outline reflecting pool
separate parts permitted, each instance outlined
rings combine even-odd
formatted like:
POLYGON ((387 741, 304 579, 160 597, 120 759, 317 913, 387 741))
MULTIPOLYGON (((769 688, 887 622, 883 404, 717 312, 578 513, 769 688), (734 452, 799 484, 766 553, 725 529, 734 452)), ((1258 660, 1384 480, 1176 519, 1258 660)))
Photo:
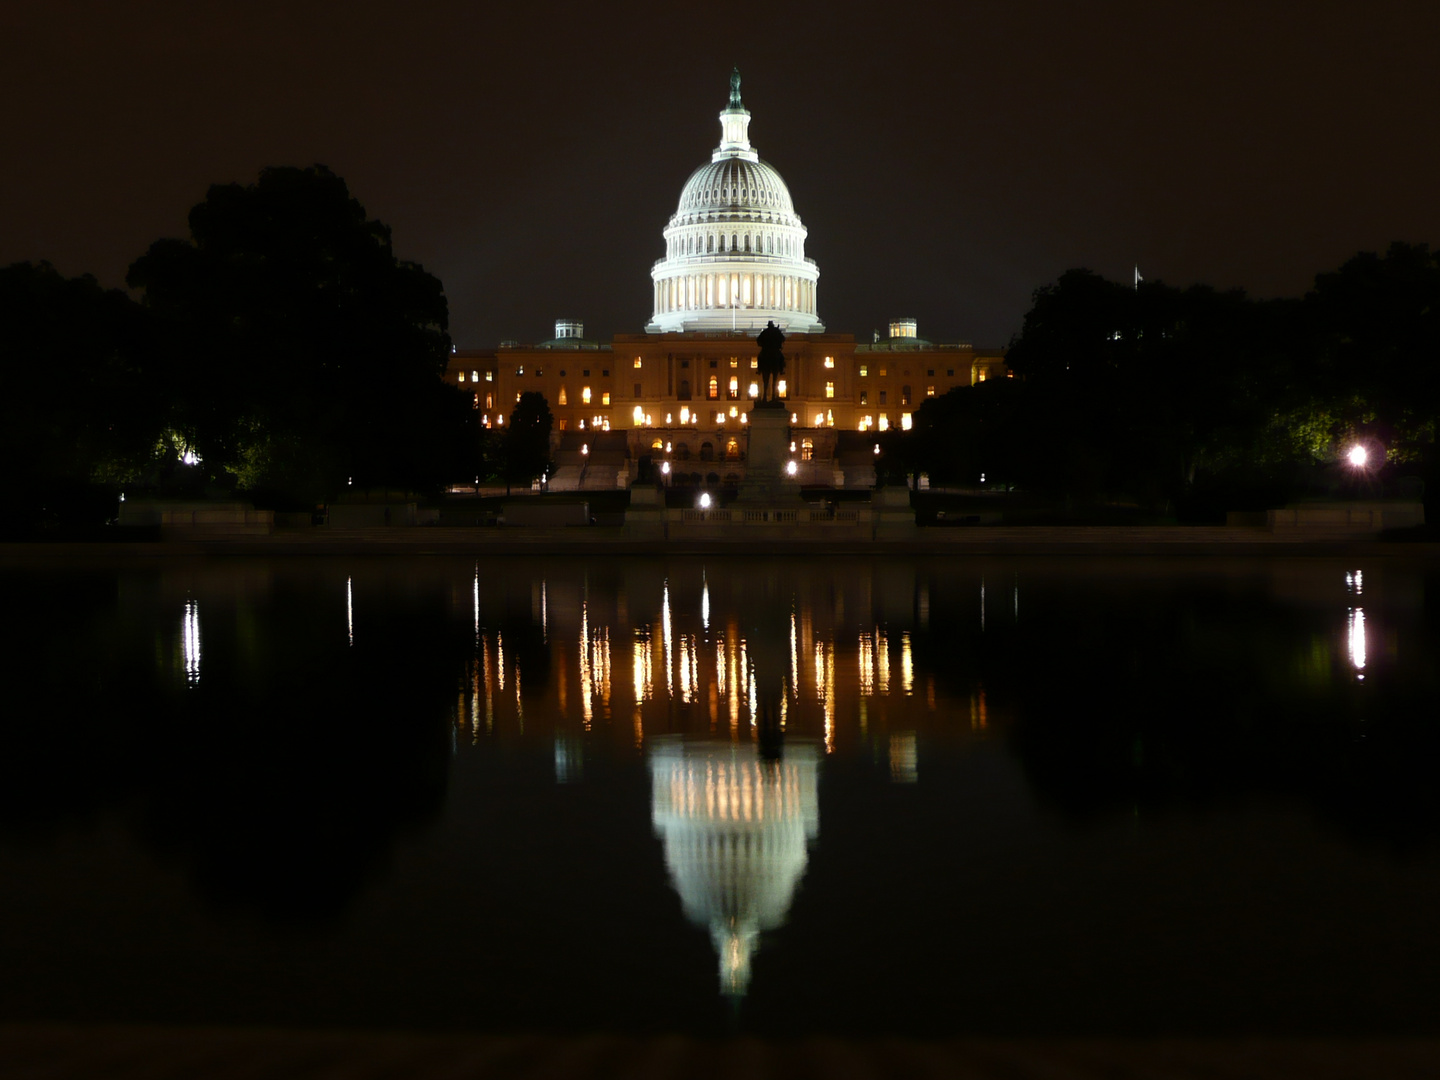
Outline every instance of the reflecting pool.
POLYGON ((396 558, 178 559, 3 568, 5 709, 0 767, 0 1019, 578 1032, 979 1035, 1395 1035, 1440 1033, 1440 670, 1440 567, 1401 559, 912 559, 652 558, 468 560, 396 558))

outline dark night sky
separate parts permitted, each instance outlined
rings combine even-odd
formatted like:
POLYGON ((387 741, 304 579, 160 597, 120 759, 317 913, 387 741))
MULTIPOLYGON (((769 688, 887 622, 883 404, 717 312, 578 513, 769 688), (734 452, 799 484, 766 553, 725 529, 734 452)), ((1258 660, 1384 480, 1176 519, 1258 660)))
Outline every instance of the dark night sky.
POLYGON ((584 317, 589 337, 640 329, 650 313, 649 265, 662 254, 661 232, 685 179, 717 143, 731 64, 740 65, 754 144, 787 180, 820 269, 820 311, 830 328, 865 336, 895 314, 917 316, 923 337, 1001 345, 1018 329, 1032 290, 1075 265, 1127 280, 1134 262, 1148 278, 1246 287, 1256 295, 1299 295, 1319 271, 1396 239, 1440 243, 1440 6, 1432 2, 825 4, 581 4, 93 2, 59 0, 0 9, 0 264, 38 258, 114 286, 154 238, 185 234, 185 215, 212 182, 252 181, 263 165, 327 163, 394 233, 397 253, 434 271, 447 286, 455 341, 464 348, 548 337, 557 314, 584 317))

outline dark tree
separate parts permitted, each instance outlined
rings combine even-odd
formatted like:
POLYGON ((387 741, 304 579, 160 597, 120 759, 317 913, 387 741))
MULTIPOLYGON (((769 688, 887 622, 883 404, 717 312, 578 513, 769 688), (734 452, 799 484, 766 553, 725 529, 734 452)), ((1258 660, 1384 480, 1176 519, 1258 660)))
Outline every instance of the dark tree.
POLYGON ((550 463, 550 436, 553 425, 553 417, 544 395, 537 391, 523 392, 510 417, 504 439, 504 472, 508 494, 511 483, 529 484, 547 471, 550 463))
POLYGON ((179 432, 200 453, 211 478, 291 501, 322 500, 348 485, 429 488, 473 470, 473 460, 456 460, 476 444, 473 414, 458 391, 441 381, 450 347, 447 306, 440 282, 416 264, 396 259, 388 227, 370 218, 339 177, 318 166, 266 169, 254 185, 215 185, 189 215, 191 240, 159 240, 132 266, 127 279, 156 320, 163 348, 159 359, 175 402, 179 432))
POLYGON ((0 270, 0 459, 5 465, 8 513, 27 527, 39 517, 54 522, 110 517, 117 488, 147 470, 155 459, 165 424, 162 410, 137 366, 144 349, 142 312, 122 291, 102 289, 91 276, 67 280, 48 264, 16 264, 0 270))

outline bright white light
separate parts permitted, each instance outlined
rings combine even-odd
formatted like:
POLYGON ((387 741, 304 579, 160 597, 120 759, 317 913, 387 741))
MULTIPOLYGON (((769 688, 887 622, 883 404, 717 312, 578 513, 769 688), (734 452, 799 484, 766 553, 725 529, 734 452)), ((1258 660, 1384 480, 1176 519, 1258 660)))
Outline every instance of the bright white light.
POLYGON ((786 470, 787 474, 791 476, 796 476, 798 469, 798 464, 792 460, 787 463, 786 470))
POLYGON ((878 443, 874 445, 873 452, 875 455, 879 455, 881 451, 878 443))
POLYGON ((642 424, 644 419, 644 411, 642 406, 636 405, 633 410, 633 422, 637 425, 642 424))
POLYGON ((1368 460, 1368 451, 1364 446, 1356 444, 1348 453, 1347 458, 1351 465, 1358 468, 1364 466, 1368 460))
POLYGON ((687 407, 682 407, 680 411, 680 419, 682 424, 688 424, 690 421, 690 409, 687 407))
POLYGON ((197 684, 200 676, 201 648, 200 624, 197 601, 189 600, 185 605, 182 623, 182 642, 184 666, 188 683, 192 685, 197 684))
POLYGON ((1362 608, 1351 609, 1347 638, 1348 649, 1351 662, 1357 671, 1358 677, 1362 679, 1367 657, 1364 613, 1362 608))
POLYGON ((670 464, 668 461, 662 463, 661 467, 661 471, 663 475, 668 475, 670 472, 670 464))
POLYGON ((699 505, 701 509, 708 509, 711 504, 711 496, 707 493, 702 493, 699 497, 699 505))
POLYGON ((582 449, 581 451, 582 455, 588 455, 589 451, 588 444, 582 444, 582 449))

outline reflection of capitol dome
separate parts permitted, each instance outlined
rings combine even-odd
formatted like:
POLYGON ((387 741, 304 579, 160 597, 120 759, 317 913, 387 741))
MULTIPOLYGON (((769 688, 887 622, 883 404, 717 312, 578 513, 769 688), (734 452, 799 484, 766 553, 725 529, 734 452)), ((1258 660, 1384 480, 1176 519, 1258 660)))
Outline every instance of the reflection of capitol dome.
POLYGON ((666 863, 689 921, 708 928, 719 954, 722 991, 741 996, 749 984, 751 959, 760 933, 782 926, 807 863, 806 843, 818 834, 817 749, 812 746, 787 747, 783 762, 758 760, 753 747, 724 743, 695 744, 659 743, 650 756, 653 793, 652 821, 664 844, 666 863))
POLYGON ((817 332, 825 329, 816 314, 817 266, 803 255, 807 232, 794 210, 789 190, 776 170, 760 159, 747 138, 750 114, 741 103, 738 72, 732 76, 729 106, 720 114, 723 137, 710 162, 695 170, 683 188, 677 209, 665 230, 666 257, 653 266, 654 312, 648 332, 762 328, 769 320, 792 332, 817 332))

